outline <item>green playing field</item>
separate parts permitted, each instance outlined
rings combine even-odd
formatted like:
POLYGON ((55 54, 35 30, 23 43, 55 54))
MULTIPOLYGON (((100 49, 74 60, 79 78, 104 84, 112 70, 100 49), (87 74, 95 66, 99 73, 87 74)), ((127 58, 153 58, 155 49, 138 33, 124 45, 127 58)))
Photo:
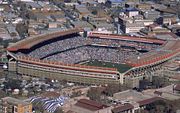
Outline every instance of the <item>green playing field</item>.
POLYGON ((119 64, 115 63, 105 62, 95 60, 91 61, 87 61, 83 63, 80 64, 92 66, 105 67, 113 68, 117 68, 120 73, 124 73, 125 72, 131 68, 132 68, 132 67, 126 64, 119 64))

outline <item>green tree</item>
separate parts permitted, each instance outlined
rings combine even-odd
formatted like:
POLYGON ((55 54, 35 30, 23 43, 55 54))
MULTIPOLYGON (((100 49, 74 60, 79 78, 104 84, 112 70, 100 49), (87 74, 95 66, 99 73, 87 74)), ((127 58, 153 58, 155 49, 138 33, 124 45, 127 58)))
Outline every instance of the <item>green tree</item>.
POLYGON ((59 107, 59 109, 58 107, 54 113, 64 113, 63 109, 59 107))
POLYGON ((71 97, 71 98, 80 96, 82 92, 80 91, 73 91, 71 97))
POLYGON ((113 96, 113 94, 124 90, 126 89, 126 87, 121 85, 122 84, 108 84, 104 92, 107 96, 113 96))
POLYGON ((154 76, 152 79, 152 84, 157 88, 163 87, 168 85, 169 83, 167 78, 158 76, 154 76))
POLYGON ((16 30, 21 37, 24 37, 24 34, 28 33, 28 26, 23 23, 20 23, 16 25, 16 30))
POLYGON ((105 6, 109 8, 111 8, 112 2, 109 0, 108 0, 105 2, 105 6))
POLYGON ((87 96, 92 100, 94 100, 100 102, 101 98, 101 90, 100 92, 99 88, 90 88, 87 93, 87 96))
POLYGON ((93 10, 92 13, 93 15, 97 15, 97 10, 93 10))
POLYGON ((9 79, 8 81, 4 83, 5 85, 5 89, 11 88, 12 89, 21 89, 21 80, 13 79, 9 79))
POLYGON ((6 97, 7 96, 5 92, 2 90, 0 90, 0 98, 6 97))

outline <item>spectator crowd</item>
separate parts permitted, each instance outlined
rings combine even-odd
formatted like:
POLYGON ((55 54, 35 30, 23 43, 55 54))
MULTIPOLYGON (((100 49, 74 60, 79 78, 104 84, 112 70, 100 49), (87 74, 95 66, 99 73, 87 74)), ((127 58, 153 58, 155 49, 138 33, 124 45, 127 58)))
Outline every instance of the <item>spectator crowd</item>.
POLYGON ((59 62, 74 64, 79 63, 83 61, 90 60, 96 60, 109 62, 118 63, 123 63, 128 59, 132 57, 137 56, 141 54, 138 50, 143 49, 148 51, 151 50, 155 49, 159 47, 159 45, 147 43, 143 43, 130 41, 108 39, 92 38, 86 38, 79 36, 81 35, 78 35, 74 36, 70 36, 62 38, 61 38, 57 41, 53 41, 37 48, 33 50, 27 54, 18 52, 19 55, 27 55, 34 58, 43 59, 54 61, 61 61, 59 62))

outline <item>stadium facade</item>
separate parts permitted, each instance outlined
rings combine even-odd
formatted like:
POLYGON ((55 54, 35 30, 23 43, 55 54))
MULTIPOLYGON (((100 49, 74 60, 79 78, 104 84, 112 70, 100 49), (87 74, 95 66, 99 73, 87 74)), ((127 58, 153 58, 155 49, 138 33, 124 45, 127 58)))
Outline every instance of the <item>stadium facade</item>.
POLYGON ((162 64, 174 57, 180 53, 180 40, 172 41, 167 41, 149 38, 144 38, 124 36, 109 34, 90 33, 87 38, 83 37, 80 35, 84 31, 81 29, 75 28, 69 30, 58 32, 41 35, 25 39, 9 46, 7 49, 8 63, 8 70, 12 71, 24 76, 29 76, 42 77, 54 79, 64 80, 74 82, 92 84, 106 84, 111 83, 122 84, 126 84, 130 87, 139 87, 139 81, 145 77, 151 77, 154 72, 161 69, 162 64), (97 65, 88 65, 88 63, 82 63, 85 62, 94 61, 97 60, 101 62, 101 66, 97 65), (122 69, 121 65, 126 65, 126 69, 122 69))

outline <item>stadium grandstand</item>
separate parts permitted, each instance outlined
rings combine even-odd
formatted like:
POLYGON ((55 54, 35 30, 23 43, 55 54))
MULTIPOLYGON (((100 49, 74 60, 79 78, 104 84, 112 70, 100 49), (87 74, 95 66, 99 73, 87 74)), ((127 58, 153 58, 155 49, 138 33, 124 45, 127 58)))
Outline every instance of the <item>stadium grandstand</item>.
POLYGON ((139 87, 139 80, 146 76, 150 76, 157 70, 161 69, 161 65, 168 60, 169 60, 180 53, 180 40, 172 41, 168 41, 150 38, 137 37, 123 36, 111 34, 94 33, 90 33, 88 37, 81 36, 84 30, 77 28, 73 28, 73 29, 52 33, 42 35, 28 38, 11 45, 7 49, 7 54, 9 62, 8 65, 8 70, 16 72, 21 75, 28 76, 44 77, 47 78, 64 80, 74 82, 89 84, 100 84, 117 83, 126 84, 131 87, 139 87))

